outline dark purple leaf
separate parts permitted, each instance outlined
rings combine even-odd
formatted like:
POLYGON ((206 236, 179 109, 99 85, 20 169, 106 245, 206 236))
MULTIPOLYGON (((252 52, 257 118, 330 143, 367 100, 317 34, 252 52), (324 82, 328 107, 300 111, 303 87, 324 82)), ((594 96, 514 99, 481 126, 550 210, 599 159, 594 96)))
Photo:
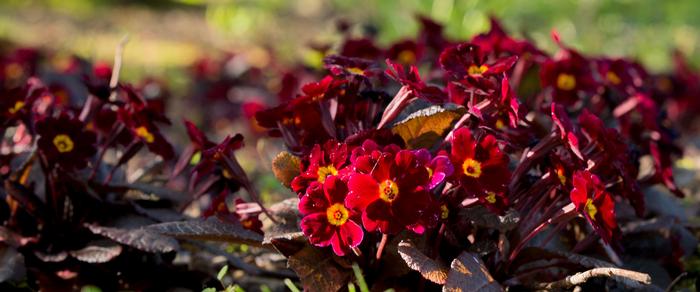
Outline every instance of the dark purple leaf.
POLYGON ((143 228, 133 229, 122 229, 118 228, 93 225, 86 225, 93 233, 104 236, 122 244, 136 248, 148 252, 170 252, 178 249, 179 245, 175 239, 157 233, 143 228))
POLYGON ((22 280, 25 276, 26 270, 24 261, 24 257, 14 248, 6 245, 0 245, 0 283, 2 283, 11 280, 22 280))
POLYGON ((122 250, 122 246, 116 243, 106 240, 102 241, 98 241, 92 242, 88 245, 82 249, 69 252, 71 256, 81 261, 89 263, 105 263, 110 261, 121 254, 122 250))
POLYGON ((157 224, 144 227, 147 232, 157 233, 182 239, 208 240, 247 244, 257 246, 262 245, 263 236, 253 231, 244 228, 242 225, 238 224, 224 222, 215 217, 211 217, 205 220, 182 221, 157 224))

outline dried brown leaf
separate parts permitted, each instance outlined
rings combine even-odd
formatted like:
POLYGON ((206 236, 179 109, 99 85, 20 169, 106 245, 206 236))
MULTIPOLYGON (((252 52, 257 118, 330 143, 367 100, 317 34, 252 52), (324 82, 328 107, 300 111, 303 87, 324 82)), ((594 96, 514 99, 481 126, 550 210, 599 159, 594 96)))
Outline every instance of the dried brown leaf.
POLYGON ((445 284, 446 280, 447 280, 448 270, 444 265, 428 257, 419 250, 409 241, 401 241, 398 246, 398 251, 402 258, 411 269, 417 271, 426 279, 437 284, 445 284))
POLYGON ((495 281, 477 254, 462 252, 459 257, 453 260, 451 264, 451 268, 448 275, 446 283, 443 287, 443 291, 503 291, 503 289, 499 283, 495 281))
POLYGON ((288 259, 288 267, 292 269, 299 277, 304 291, 336 291, 346 286, 352 275, 352 271, 349 267, 349 263, 342 261, 348 261, 332 254, 329 249, 321 249, 307 244, 306 246, 288 259))

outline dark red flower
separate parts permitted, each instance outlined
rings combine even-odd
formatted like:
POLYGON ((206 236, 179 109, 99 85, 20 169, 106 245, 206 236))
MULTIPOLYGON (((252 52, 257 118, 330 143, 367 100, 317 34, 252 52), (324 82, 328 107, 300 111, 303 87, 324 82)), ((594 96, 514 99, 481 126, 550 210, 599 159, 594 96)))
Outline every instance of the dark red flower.
POLYGON ((589 223, 603 239, 607 243, 611 243, 613 239, 617 239, 620 235, 615 216, 615 205, 611 195, 606 191, 604 186, 597 176, 587 171, 576 171, 573 176, 573 188, 570 194, 570 200, 574 203, 576 210, 582 213, 589 223))
POLYGON ((648 77, 647 72, 637 63, 623 59, 602 59, 597 61, 598 71, 604 84, 611 88, 613 88, 624 94, 630 94, 634 92, 634 88, 640 88, 648 77))
POLYGON ((575 51, 570 49, 563 49, 560 53, 559 58, 547 60, 541 67, 540 76, 541 86, 550 90, 553 101, 568 106, 572 105, 579 101, 579 94, 594 94, 598 85, 593 76, 590 67, 590 62, 585 58, 575 51))
POLYGON ((517 56, 513 56, 494 60, 487 59, 487 52, 482 51, 479 46, 469 43, 463 43, 446 49, 441 53, 439 61, 443 69, 459 80, 466 78, 477 78, 498 75, 508 70, 514 65, 517 60, 517 56))
POLYGON ((496 211, 503 211, 508 203, 504 193, 510 180, 511 174, 508 168, 509 157, 502 152, 499 147, 496 139, 493 135, 487 134, 478 140, 474 138, 471 131, 467 127, 456 130, 452 141, 452 145, 450 158, 456 170, 454 175, 457 181, 467 193, 468 196, 477 198, 489 208, 496 211))
POLYGON ((310 184, 315 181, 320 183, 324 183, 325 179, 330 176, 337 176, 343 172, 343 168, 347 162, 348 154, 347 145, 333 140, 329 140, 323 145, 323 149, 319 144, 315 144, 308 158, 308 167, 299 175, 292 180, 291 185, 293 191, 302 196, 310 184))
POLYGON ((373 40, 366 38, 361 38, 359 39, 349 39, 345 41, 340 50, 342 56, 358 58, 371 59, 375 59, 382 54, 381 50, 376 46, 373 40))
POLYGON ((542 57, 545 55, 531 43, 525 40, 516 40, 508 35, 496 18, 492 17, 490 19, 491 28, 488 32, 474 36, 470 42, 481 47, 481 49, 490 54, 497 56, 523 56, 527 54, 531 56, 538 56, 542 57))
POLYGON ((303 217, 300 224, 303 233, 308 237, 310 242, 317 246, 332 246, 333 251, 338 255, 342 256, 349 252, 352 248, 356 248, 362 242, 364 235, 362 228, 356 221, 356 214, 354 210, 346 206, 345 202, 348 192, 348 188, 344 182, 339 178, 335 176, 330 176, 322 183, 315 182, 308 188, 306 193, 300 200, 298 206, 300 213, 303 217))
POLYGON ((36 124, 36 131, 39 135, 38 146, 39 150, 50 166, 57 166, 66 170, 83 169, 87 164, 89 159, 96 153, 96 149, 94 145, 96 142, 96 135, 92 132, 85 129, 85 124, 76 118, 71 118, 67 113, 63 113, 58 117, 49 117, 39 121, 36 124))
POLYGON ((387 59, 386 61, 388 68, 384 71, 387 75, 409 89, 415 97, 423 98, 437 103, 446 101, 446 93, 438 87, 426 84, 421 78, 418 69, 415 65, 411 65, 409 70, 407 73, 402 65, 387 59))
POLYGON ((361 213, 364 227, 369 231, 379 231, 385 234, 393 234, 407 228, 419 233, 435 225, 438 219, 439 208, 425 188, 429 181, 428 170, 420 162, 413 152, 406 150, 401 150, 395 153, 374 150, 370 154, 357 157, 353 164, 357 172, 350 175, 348 185, 350 192, 346 200, 346 205, 361 213))
POLYGON ((374 76, 379 71, 377 68, 373 67, 374 63, 372 60, 336 55, 331 55, 324 58, 324 65, 334 76, 345 77, 351 77, 356 76, 366 78, 364 79, 374 76))
POLYGON ((401 64, 408 65, 416 64, 421 59, 423 52, 423 47, 414 41, 409 39, 410 40, 405 40, 394 43, 386 52, 386 58, 397 62, 401 64))

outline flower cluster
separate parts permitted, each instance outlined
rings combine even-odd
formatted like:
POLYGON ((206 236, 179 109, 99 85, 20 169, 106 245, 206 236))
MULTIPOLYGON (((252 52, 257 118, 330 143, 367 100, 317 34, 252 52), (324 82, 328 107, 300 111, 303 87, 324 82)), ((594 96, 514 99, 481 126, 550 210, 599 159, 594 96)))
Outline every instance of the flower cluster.
MULTIPOLYGON (((429 254, 451 254, 446 250, 462 250, 493 239, 494 228, 487 233, 468 217, 481 208, 501 217, 518 213, 519 222, 501 235, 497 248, 488 254, 493 264, 507 268, 543 230, 553 230, 546 243, 556 234, 574 236, 563 241, 578 251, 597 243, 612 247, 609 252, 622 252, 623 238, 618 222, 635 218, 620 219, 619 209, 634 210, 638 217, 654 216, 646 209, 643 189, 661 183, 673 194, 683 196, 673 177, 672 162, 677 149, 674 132, 664 110, 672 93, 658 89, 659 77, 632 60, 587 56, 569 47, 553 34, 560 51, 550 56, 530 42, 510 37, 494 19, 491 30, 463 42, 450 40, 442 34, 439 25, 422 18, 422 28, 416 40, 403 40, 383 49, 368 38, 346 37, 336 54, 328 54, 324 60, 328 74, 319 76, 320 81, 302 86, 301 94, 275 107, 258 112, 256 119, 274 137, 281 137, 290 153, 300 158, 298 174, 289 185, 299 198, 300 228, 313 246, 331 246, 336 255, 361 257, 376 248, 378 260, 389 238, 410 237, 433 242, 429 254), (640 158, 647 156, 654 165, 648 175, 640 178, 640 158), (573 235, 561 230, 578 230, 573 235)), ((675 79, 698 80, 678 69, 675 79)))

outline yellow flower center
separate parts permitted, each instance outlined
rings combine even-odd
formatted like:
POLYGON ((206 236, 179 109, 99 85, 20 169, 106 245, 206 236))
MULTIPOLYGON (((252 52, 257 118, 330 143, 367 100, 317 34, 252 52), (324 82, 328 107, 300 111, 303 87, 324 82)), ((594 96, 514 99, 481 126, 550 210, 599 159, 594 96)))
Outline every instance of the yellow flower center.
POLYGON ((481 170, 481 163, 473 159, 466 159, 463 164, 463 171, 465 175, 470 176, 476 178, 480 177, 482 171, 481 170))
POLYGON ((472 65, 468 68, 467 73, 470 75, 480 75, 487 71, 489 66, 483 65, 480 66, 472 65))
POLYGON ((495 122, 495 126, 497 129, 501 129, 504 128, 505 124, 502 119, 497 119, 496 124, 495 122))
POLYGON ((23 108, 25 104, 23 101, 17 101, 12 108, 11 108, 7 111, 11 114, 14 114, 23 108))
POLYGON ((411 64, 415 62, 416 61, 416 57, 415 53, 409 50, 406 50, 402 51, 398 54, 397 59, 400 63, 407 64, 411 64))
POLYGON ((338 173, 337 169, 332 165, 328 165, 328 166, 319 167, 317 172, 317 176, 318 176, 317 180, 319 183, 323 183, 328 176, 333 175, 337 175, 338 173))
POLYGON ((494 192, 487 192, 487 194, 486 198, 485 198, 488 203, 493 204, 496 202, 496 193, 494 192))
POLYGON ((399 191, 398 186, 394 181, 390 180, 386 180, 379 185, 380 197, 383 200, 387 202, 391 202, 395 200, 399 194, 399 191))
POLYGON ((245 229, 249 229, 252 228, 253 224, 252 220, 248 219, 246 220, 242 220, 241 222, 243 226, 245 229))
POLYGON ((24 73, 24 70, 20 64, 16 63, 11 63, 5 67, 5 73, 8 79, 12 80, 20 78, 24 73))
POLYGON ((345 69, 352 74, 357 75, 364 75, 364 70, 361 69, 356 67, 353 67, 345 69))
POLYGON ((53 141, 52 141, 57 150, 61 153, 69 152, 73 150, 74 146, 74 143, 71 138, 67 135, 63 134, 59 134, 54 137, 53 141))
POLYGON ((621 83, 621 80, 618 75, 611 71, 608 71, 606 75, 607 80, 611 82, 612 84, 617 85, 621 83))
POLYGON ((448 207, 444 204, 443 203, 440 207, 440 218, 443 220, 447 219, 449 216, 449 211, 448 207))
POLYGON ((572 90, 576 87, 576 80, 574 76, 570 74, 562 73, 558 75, 557 82, 557 86, 559 89, 567 91, 572 90))
POLYGON ((586 202, 584 208, 588 215, 591 220, 595 220, 595 215, 596 215, 598 211, 596 206, 593 203, 592 199, 588 198, 586 202))
POLYGON ((565 173, 564 169, 562 167, 558 167, 556 170, 557 175, 562 185, 566 184, 567 179, 565 173))
POLYGON ((147 128, 145 126, 141 126, 136 129, 136 135, 140 137, 146 141, 148 143, 153 143, 155 138, 153 134, 149 132, 147 128))
POLYGON ((425 167, 428 173, 428 178, 432 178, 433 174, 433 170, 431 168, 427 167, 425 167))
POLYGON ((298 125, 302 122, 301 121, 300 117, 296 116, 292 118, 285 118, 282 120, 282 124, 288 126, 294 125, 298 125))
POLYGON ((326 210, 328 222, 333 225, 338 226, 345 224, 349 217, 349 213, 347 209, 340 203, 336 203, 331 206, 326 210))

